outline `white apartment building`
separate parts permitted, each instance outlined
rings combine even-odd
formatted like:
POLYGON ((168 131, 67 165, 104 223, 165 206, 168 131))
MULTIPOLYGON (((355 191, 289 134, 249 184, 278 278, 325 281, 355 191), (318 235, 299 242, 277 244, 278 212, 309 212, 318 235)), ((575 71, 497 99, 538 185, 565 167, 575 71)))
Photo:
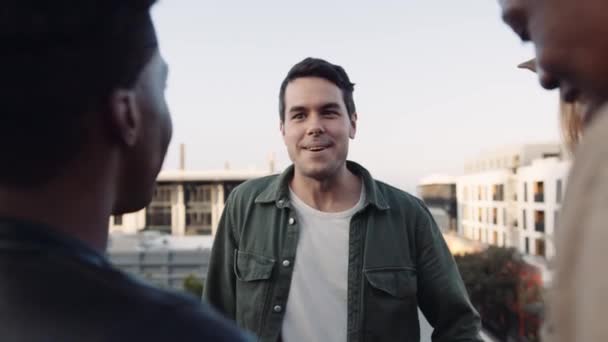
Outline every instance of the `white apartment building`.
POLYGON ((162 171, 157 178, 157 185, 151 202, 146 208, 134 213, 110 217, 109 225, 110 233, 119 233, 132 234, 144 231, 157 231, 177 236, 196 235, 214 235, 226 200, 230 192, 238 185, 247 180, 270 175, 272 171, 240 171, 236 170, 206 171, 178 170, 174 171, 162 171))
POLYGON ((565 186, 566 178, 571 161, 562 159, 563 153, 561 144, 536 144, 511 147, 484 154, 479 158, 467 162, 465 175, 458 178, 456 186, 458 209, 458 232, 465 237, 491 245, 517 248, 521 253, 551 259, 555 253, 553 237, 565 186))
POLYGON ((518 235, 515 242, 520 251, 527 254, 544 257, 551 258, 555 255, 554 239, 555 229, 562 203, 568 173, 570 166, 570 161, 554 158, 534 160, 531 165, 522 167, 518 170, 517 199, 518 214, 514 216, 518 235))

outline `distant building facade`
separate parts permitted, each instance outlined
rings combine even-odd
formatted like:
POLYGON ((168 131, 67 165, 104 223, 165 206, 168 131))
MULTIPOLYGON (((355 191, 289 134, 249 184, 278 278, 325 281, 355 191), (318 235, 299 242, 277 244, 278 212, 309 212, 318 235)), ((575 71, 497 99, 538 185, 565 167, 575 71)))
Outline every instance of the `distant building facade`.
POLYGON ((430 209, 440 228, 445 232, 457 230, 458 215, 457 206, 457 199, 456 178, 446 176, 434 175, 424 179, 419 183, 417 191, 420 197, 430 209))
POLYGON ((144 231, 156 231, 177 236, 204 235, 214 235, 227 197, 234 188, 243 182, 252 179, 269 175, 271 171, 240 171, 236 170, 204 171, 178 170, 174 171, 162 171, 157 178, 157 185, 151 202, 146 208, 134 213, 110 217, 109 225, 110 233, 120 233, 133 234, 144 231))
POLYGON ((456 186, 458 213, 458 232, 465 237, 491 245, 517 248, 523 254, 551 260, 555 253, 553 238, 566 184, 568 171, 571 163, 560 144, 536 144, 518 146, 487 153, 478 158, 467 162, 464 175, 458 178, 456 186))

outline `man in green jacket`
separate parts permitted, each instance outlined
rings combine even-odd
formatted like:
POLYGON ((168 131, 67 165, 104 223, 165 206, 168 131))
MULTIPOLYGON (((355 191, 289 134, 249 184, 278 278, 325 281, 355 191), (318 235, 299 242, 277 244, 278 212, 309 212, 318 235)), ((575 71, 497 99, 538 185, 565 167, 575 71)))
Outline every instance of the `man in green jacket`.
POLYGON ((280 127, 292 164, 282 175, 262 178, 244 183, 230 194, 215 238, 205 290, 205 298, 221 312, 258 336, 260 341, 420 341, 418 306, 434 328, 433 341, 479 341, 480 318, 470 302, 455 263, 430 213, 419 199, 376 180, 362 166, 347 160, 349 141, 356 136, 357 118, 353 96, 354 85, 342 67, 318 59, 308 58, 291 68, 280 89, 280 127))

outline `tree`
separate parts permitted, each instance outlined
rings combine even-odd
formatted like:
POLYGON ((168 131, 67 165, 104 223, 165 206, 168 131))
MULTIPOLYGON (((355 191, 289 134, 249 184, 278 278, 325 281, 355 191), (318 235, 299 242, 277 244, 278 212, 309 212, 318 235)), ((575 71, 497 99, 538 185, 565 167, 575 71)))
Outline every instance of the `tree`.
POLYGON ((500 337, 505 338, 509 335, 527 336, 536 337, 540 320, 539 314, 526 312, 525 307, 542 305, 539 295, 542 287, 538 271, 526 263, 515 249, 502 248, 491 246, 483 252, 454 256, 459 268, 464 282, 472 302, 481 314, 485 327, 491 330, 500 337))

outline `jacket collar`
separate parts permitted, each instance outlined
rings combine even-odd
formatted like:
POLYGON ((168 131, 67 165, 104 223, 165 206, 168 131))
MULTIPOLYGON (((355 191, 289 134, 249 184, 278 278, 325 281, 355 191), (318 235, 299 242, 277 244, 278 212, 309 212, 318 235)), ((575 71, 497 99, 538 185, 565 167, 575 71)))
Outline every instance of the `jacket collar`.
MULTIPOLYGON (((289 183, 293 177, 294 171, 294 165, 291 165, 281 174, 272 181, 263 192, 256 196, 255 203, 275 203, 279 209, 287 206, 289 202, 289 183)), ((383 194, 379 190, 375 181, 370 174, 363 166, 351 161, 346 161, 346 165, 349 170, 362 179, 366 194, 366 206, 369 204, 380 210, 387 210, 390 208, 383 194)))

